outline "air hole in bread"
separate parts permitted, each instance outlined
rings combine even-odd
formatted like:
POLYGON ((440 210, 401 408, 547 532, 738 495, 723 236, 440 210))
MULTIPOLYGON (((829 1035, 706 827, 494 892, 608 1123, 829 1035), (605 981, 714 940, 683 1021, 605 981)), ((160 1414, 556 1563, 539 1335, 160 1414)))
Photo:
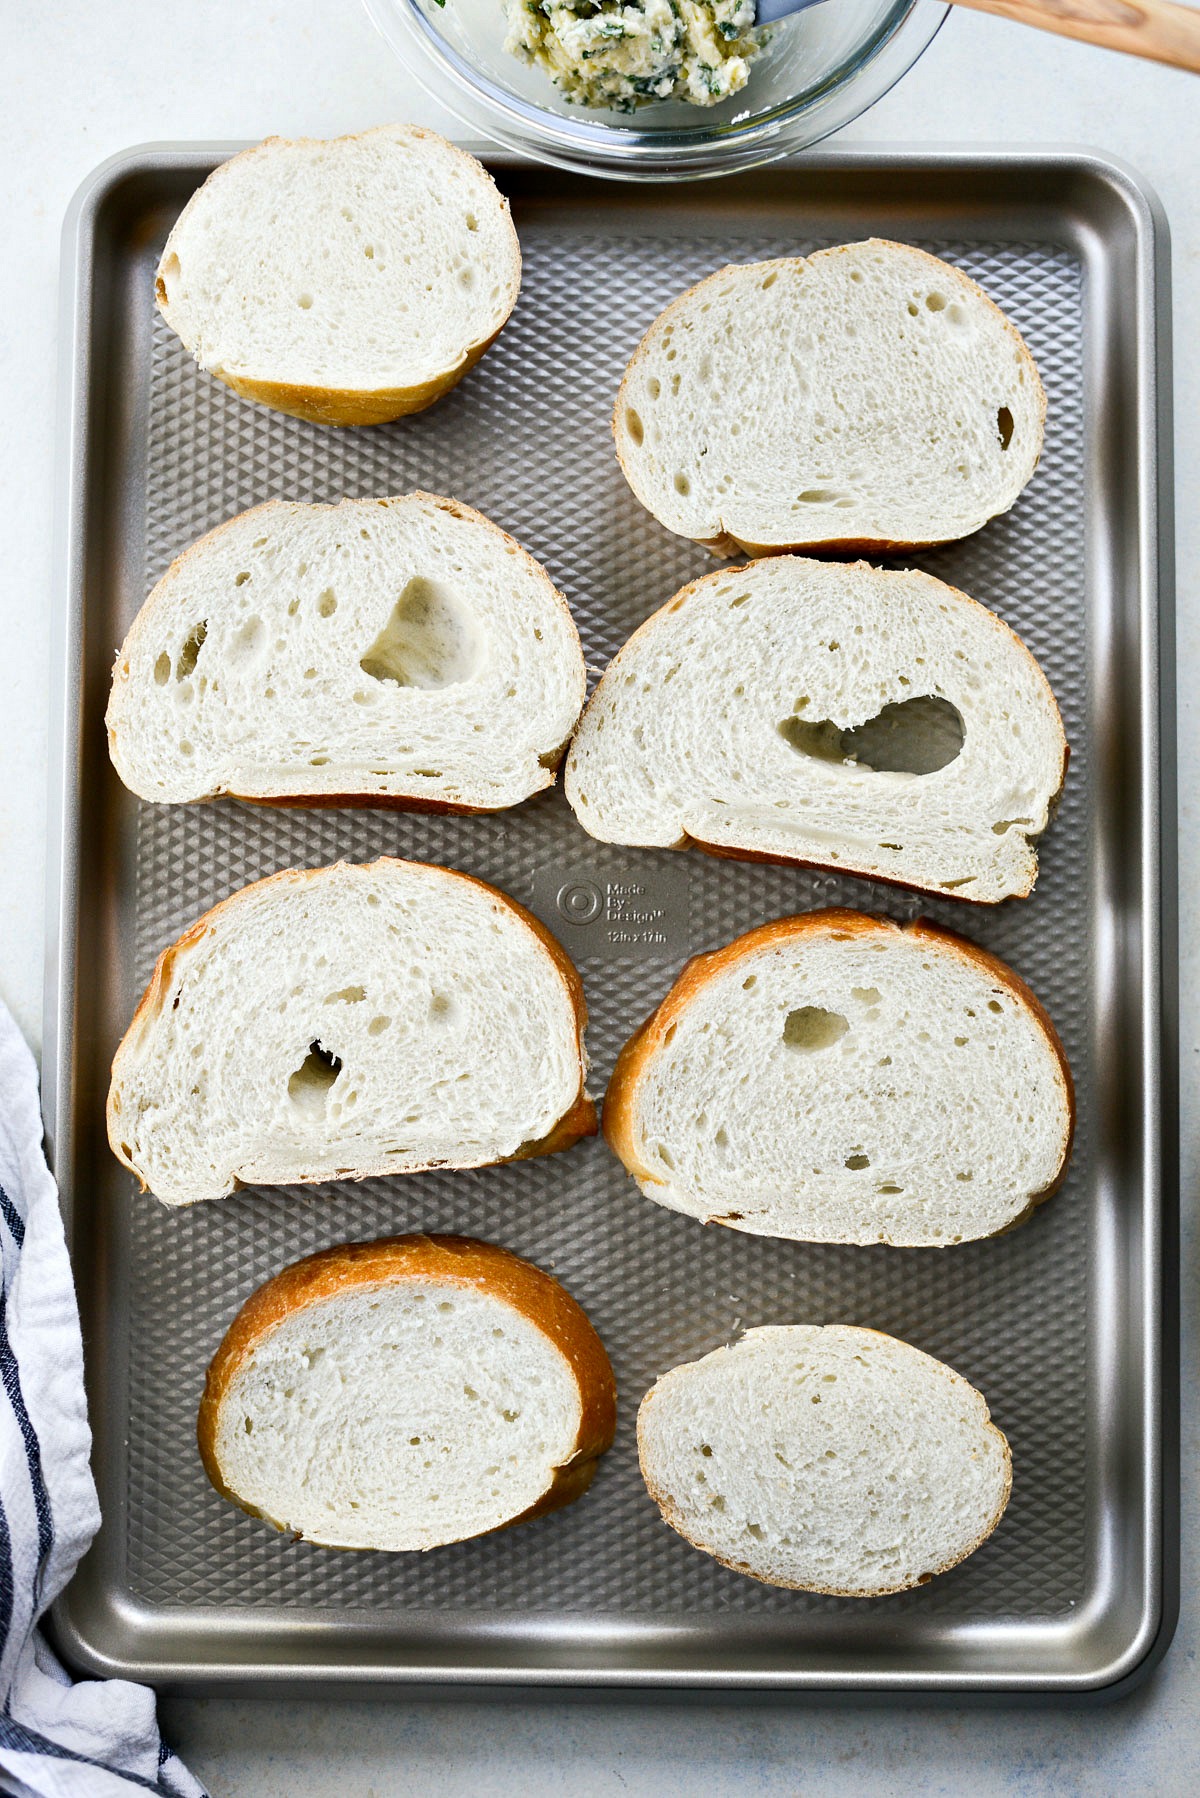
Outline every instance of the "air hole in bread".
POLYGON ((790 1048, 803 1051, 818 1051, 831 1047, 845 1035, 849 1028, 848 1020, 840 1014, 819 1007, 807 1006, 791 1010, 785 1018, 782 1034, 783 1043, 790 1048))
POLYGON ((686 473, 680 471, 675 474, 673 483, 677 493, 684 497, 689 496, 691 489, 690 480, 686 473))
POLYGON ((640 447, 644 440, 644 426, 639 414, 633 407, 627 407, 625 414, 625 423, 627 434, 636 447, 640 447))
POLYGON ((155 664, 154 673, 155 683, 160 686, 166 685, 170 678, 172 666, 169 654, 164 650, 158 657, 155 664))
POLYGON ((847 730, 830 720, 806 721, 793 714, 778 723, 778 732, 794 750, 819 760, 882 772, 928 775, 948 766, 961 752, 966 732, 961 713, 948 701, 936 695, 925 695, 886 704, 871 720, 847 730))
POLYGON ((385 626, 360 660, 360 666, 370 678, 399 686, 438 689, 458 684, 470 678, 478 662, 480 646, 469 615, 444 588, 420 575, 408 580, 385 626))
POLYGON ((305 292, 297 296, 297 303, 300 308, 306 310, 311 309, 313 302, 313 296, 309 293, 305 292))
POLYGON ((342 1060, 324 1048, 319 1040, 314 1040, 303 1062, 288 1079, 288 1096, 303 1114, 316 1117, 324 1114, 330 1092, 342 1069, 342 1060))
POLYGON ((1003 406, 998 409, 997 416, 997 428, 1002 452, 1007 450, 1011 443, 1014 430, 1014 419, 1011 411, 1007 406, 1003 406))
POLYGON ((363 987, 358 985, 352 985, 326 996, 324 1003, 331 1004, 339 1002, 350 1003, 361 1002, 365 997, 365 991, 363 987))
POLYGON ((846 1157, 844 1166, 851 1171, 859 1171, 870 1166, 870 1157, 858 1151, 846 1157))
POLYGON ((198 623, 185 641, 179 653, 175 669, 175 677, 178 682, 187 679, 194 670, 207 634, 207 620, 198 623))
POLYGON ((332 588, 326 588, 320 595, 317 602, 317 610, 319 615, 324 618, 332 616, 336 611, 338 601, 332 588))
POLYGON ((263 620, 256 616, 252 616, 244 621, 235 632, 229 646, 228 657, 233 663, 250 658, 261 644, 264 632, 263 620))
POLYGON ((935 291, 927 294, 925 301, 926 307, 932 312, 940 312, 946 308, 947 302, 945 296, 935 291))

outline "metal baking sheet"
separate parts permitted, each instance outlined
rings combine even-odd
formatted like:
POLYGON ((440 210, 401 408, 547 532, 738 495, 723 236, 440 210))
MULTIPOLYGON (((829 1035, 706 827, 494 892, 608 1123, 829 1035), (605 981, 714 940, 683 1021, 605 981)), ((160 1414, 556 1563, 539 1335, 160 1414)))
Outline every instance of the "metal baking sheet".
POLYGON ((229 146, 138 150, 103 167, 79 195, 67 227, 58 688, 60 763, 54 776, 45 1079, 48 1124, 80 1289, 103 1530, 56 1613, 60 1646, 82 1668, 183 1685, 375 1684, 1110 1691, 1138 1676, 1170 1638, 1175 1606, 1174 925, 1166 233, 1156 205, 1129 173, 1089 153, 842 152, 700 187, 621 187, 495 159, 525 250, 525 279, 514 319, 476 372, 432 411, 383 429, 332 431, 258 409, 199 372, 154 312, 150 275, 170 222, 229 146), (582 835, 557 791, 506 815, 470 818, 143 805, 124 792, 108 764, 102 719, 113 651, 151 584, 187 542, 268 496, 323 500, 425 487, 477 505, 542 559, 570 598, 594 672, 648 614, 709 562, 640 509, 617 470, 608 429, 612 397, 628 355, 664 302, 723 262, 799 252, 873 232, 919 243, 977 276, 1026 334, 1050 395, 1043 465, 1015 509, 971 539, 917 559, 1009 619, 1043 663, 1061 703, 1073 751, 1035 897, 993 909, 913 898, 870 882, 685 855, 604 848, 582 835), (383 852, 446 862, 491 880, 551 919, 587 984, 594 1091, 602 1091, 619 1044, 664 992, 682 960, 768 917, 834 900, 907 918, 922 909, 1009 959, 1046 1002, 1067 1045, 1079 1092, 1079 1130, 1069 1183, 1014 1234, 941 1252, 792 1244, 704 1229, 645 1200, 599 1140, 553 1158, 492 1170, 242 1196, 175 1214, 140 1194, 107 1152, 102 1121, 108 1062, 159 950, 205 907, 270 870, 383 852), (555 1272, 586 1308, 611 1352, 622 1398, 619 1437, 582 1503, 520 1529, 420 1556, 339 1553, 286 1540, 222 1501, 204 1479, 192 1433, 205 1367, 234 1311, 260 1280, 325 1243, 416 1228, 468 1232, 502 1242, 555 1272), (850 1320, 897 1334, 949 1362, 983 1390, 1013 1447, 1014 1498, 993 1540, 956 1570, 907 1595, 863 1603, 777 1591, 724 1569, 666 1529, 641 1487, 633 1445, 637 1400, 658 1374, 758 1323, 850 1320))

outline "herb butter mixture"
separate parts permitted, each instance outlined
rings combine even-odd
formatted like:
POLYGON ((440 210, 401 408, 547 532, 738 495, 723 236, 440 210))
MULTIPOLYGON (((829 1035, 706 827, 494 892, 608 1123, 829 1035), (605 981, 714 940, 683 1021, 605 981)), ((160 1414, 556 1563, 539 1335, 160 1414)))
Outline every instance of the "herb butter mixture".
POLYGON ((748 60, 764 47, 767 34, 753 30, 756 0, 568 0, 503 0, 509 24, 506 49, 543 68, 568 99, 578 104, 627 111, 649 101, 673 98, 708 106, 743 88, 748 78, 748 60))

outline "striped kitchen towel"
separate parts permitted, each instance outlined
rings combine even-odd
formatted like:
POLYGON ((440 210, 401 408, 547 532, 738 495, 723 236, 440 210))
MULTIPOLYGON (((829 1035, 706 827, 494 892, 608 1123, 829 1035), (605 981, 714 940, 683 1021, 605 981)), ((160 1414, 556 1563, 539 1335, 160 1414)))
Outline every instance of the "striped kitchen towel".
POLYGON ((99 1525, 99 1508, 89 1464, 90 1437, 83 1384, 80 1326, 55 1185, 44 1159, 36 1066, 9 1013, 0 1002, 0 1492, 0 1791, 12 1798, 103 1798, 148 1791, 176 1798, 204 1798, 202 1788, 160 1740, 152 1690, 126 1681, 71 1681, 37 1627, 44 1611, 64 1587, 99 1525))

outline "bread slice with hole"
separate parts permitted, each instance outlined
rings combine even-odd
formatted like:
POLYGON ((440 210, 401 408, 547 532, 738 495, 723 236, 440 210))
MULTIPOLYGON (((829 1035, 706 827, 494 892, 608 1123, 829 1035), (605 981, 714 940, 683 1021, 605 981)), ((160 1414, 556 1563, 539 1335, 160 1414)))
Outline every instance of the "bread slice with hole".
POLYGON ((604 1103, 604 1136, 646 1196, 670 1209, 749 1233, 816 1242, 941 1247, 997 1234, 1020 1222, 1065 1179, 1074 1130, 1074 1095, 1069 1063, 1050 1018, 1024 982, 995 956, 922 920, 905 926, 845 909, 828 909, 770 922, 688 963, 661 1005, 621 1050, 604 1103))
POLYGON ((459 502, 419 492, 401 498, 345 500, 335 506, 270 502, 242 514, 202 538, 178 559, 150 593, 117 656, 107 717, 110 754, 124 783, 144 799, 171 802, 205 800, 225 794, 274 803, 492 810, 507 807, 550 785, 587 690, 582 650, 569 608, 543 568, 492 522, 459 502))
POLYGON ((1045 395, 1033 358, 1016 328, 973 280, 943 261, 908 245, 873 239, 800 257, 722 268, 674 301, 650 327, 622 380, 613 417, 618 460, 637 498, 668 529, 724 554, 788 549, 878 553, 912 549, 966 536, 1012 506, 1035 471, 1042 445, 1045 395))
POLYGON ((501 1247, 456 1236, 402 1236, 334 1246, 286 1268, 250 1296, 229 1329, 209 1369, 197 1424, 201 1458, 214 1487, 242 1509, 308 1541, 337 1549, 430 1550, 535 1518, 573 1501, 585 1491, 614 1434, 616 1391, 605 1349, 582 1310, 555 1279, 501 1247))
POLYGON ((282 872, 242 889, 205 914, 162 954, 114 1060, 108 1103, 109 1142, 118 1158, 169 1207, 220 1198, 246 1186, 317 1183, 485 1165, 564 1149, 596 1129, 595 1107, 586 1092, 583 1035, 587 1014, 579 975, 558 942, 525 909, 485 882, 443 867, 381 857, 374 863, 282 872))
POLYGON ((771 1585, 843 1597, 876 1597, 921 1585, 964 1560, 988 1538, 1004 1514, 1011 1488, 1011 1456, 1005 1436, 991 1423, 985 1398, 953 1369, 907 1343, 870 1329, 846 1325, 782 1325, 752 1329, 735 1342, 664 1374, 645 1396, 638 1413, 638 1452, 647 1489, 673 1530, 724 1565, 771 1585))
POLYGON ((1031 892, 1037 873, 1036 839, 1045 828, 1066 775, 1067 745, 1057 704, 1040 666, 1008 625, 978 603, 926 573, 776 556, 746 567, 719 571, 686 587, 635 632, 605 672, 580 722, 565 768, 564 791, 584 829, 602 841, 664 847, 698 846, 720 853, 827 867, 985 903, 1031 892))
POLYGON ((157 268, 155 291, 160 312, 199 364, 242 396, 303 419, 338 426, 373 425, 423 410, 456 385, 496 338, 514 308, 520 284, 521 254, 507 203, 480 162, 429 129, 391 124, 333 140, 270 138, 222 163, 193 194, 170 233, 157 268))

